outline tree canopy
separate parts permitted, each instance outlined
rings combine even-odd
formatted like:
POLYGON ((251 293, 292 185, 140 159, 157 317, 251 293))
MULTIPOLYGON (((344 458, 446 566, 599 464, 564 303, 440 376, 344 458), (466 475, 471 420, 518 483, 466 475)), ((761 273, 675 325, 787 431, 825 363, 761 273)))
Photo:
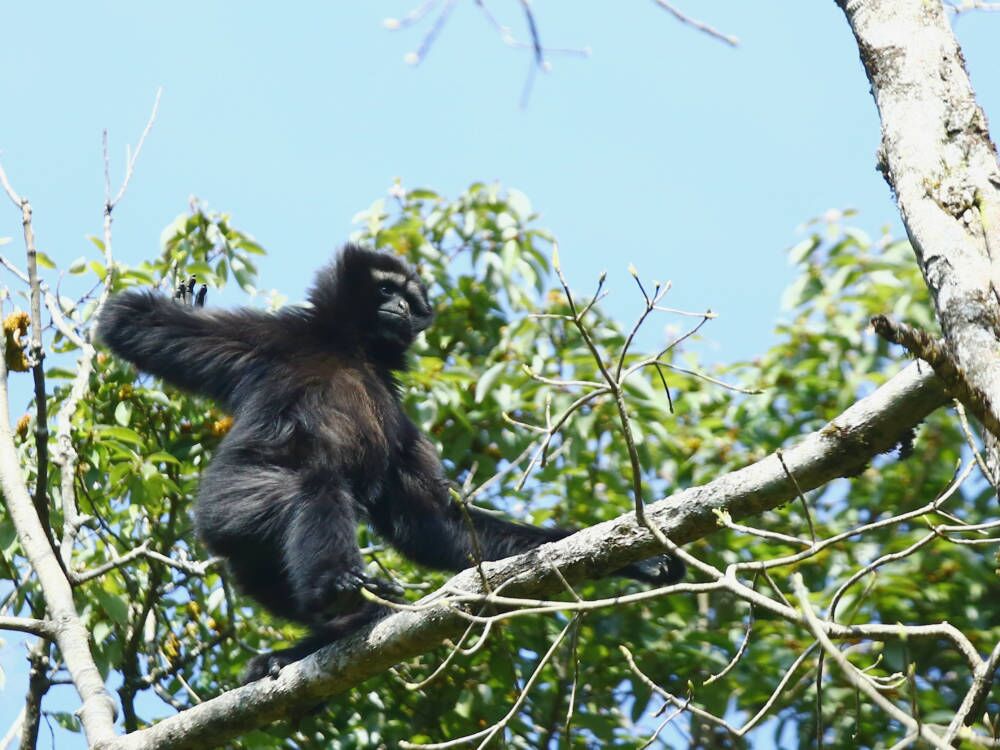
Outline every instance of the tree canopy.
MULTIPOLYGON (((192 273, 214 290, 236 284, 248 305, 271 309, 288 302, 280 293, 261 293, 256 263, 268 250, 252 239, 252 225, 196 202, 164 230, 157 256, 130 267, 112 254, 112 219, 142 145, 132 155, 120 192, 107 194, 104 232, 93 253, 62 269, 35 247, 30 204, 1 171, 5 190, 22 212, 25 263, 2 259, 10 274, 2 299, 5 336, 0 454, 5 512, 0 519, 0 628, 33 634, 30 682, 18 731, 22 747, 34 747, 43 721, 55 722, 97 747, 453 747, 747 746, 753 741, 832 747, 1000 745, 998 545, 995 369, 981 342, 998 333, 990 253, 1000 211, 997 157, 959 73, 919 70, 901 84, 880 53, 903 46, 881 23, 907 35, 917 2, 885 2, 867 14, 847 8, 889 134, 882 164, 899 199, 910 237, 870 236, 852 226, 851 212, 831 212, 810 222, 808 235, 787 252, 796 272, 772 346, 752 361, 723 365, 709 362, 695 342, 714 317, 709 287, 704 310, 674 310, 664 268, 630 268, 634 284, 612 287, 602 275, 587 290, 569 287, 557 245, 525 193, 480 182, 454 197, 397 183, 355 217, 354 240, 407 258, 429 284, 437 316, 401 377, 406 411, 435 443, 459 499, 529 522, 587 529, 540 552, 449 576, 414 567, 361 526, 358 537, 369 565, 401 583, 412 605, 361 634, 285 669, 280 678, 238 688, 239 673, 252 654, 291 642, 299 633, 236 592, 194 534, 191 510, 201 472, 232 423, 212 402, 165 386, 99 349, 93 325, 107 296, 134 286, 170 289, 192 273), (915 160, 895 106, 936 75, 951 95, 939 135, 915 160), (656 591, 601 575, 663 548, 685 557, 687 580, 656 591), (629 324, 612 319, 601 305, 607 295, 633 295, 642 314, 629 324), (35 397, 25 414, 11 413, 8 383, 31 379, 35 397), (50 688, 68 680, 78 691, 80 711, 50 707, 50 688), (964 148, 933 181, 922 172, 953 156, 956 143, 964 148), (63 294, 64 276, 82 294, 63 294), (983 177, 976 158, 995 169, 983 177), (636 342, 661 340, 650 352, 636 342)), ((933 38, 954 58, 940 7, 929 32, 912 43, 918 62, 933 38)))

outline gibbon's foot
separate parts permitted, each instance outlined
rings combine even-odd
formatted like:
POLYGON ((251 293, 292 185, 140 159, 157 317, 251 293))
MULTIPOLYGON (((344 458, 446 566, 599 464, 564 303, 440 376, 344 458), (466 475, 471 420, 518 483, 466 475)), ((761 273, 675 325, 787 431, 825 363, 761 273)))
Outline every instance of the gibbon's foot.
POLYGON ((658 556, 642 560, 625 567, 615 573, 627 576, 636 580, 650 584, 662 586, 677 583, 685 577, 686 567, 683 561, 668 554, 663 554, 658 556))
POLYGON ((313 633, 291 647, 255 656, 249 661, 241 677, 241 685, 266 677, 277 678, 284 667, 307 656, 325 646, 338 641, 349 636, 366 626, 390 614, 391 610, 383 605, 365 602, 361 609, 353 613, 336 617, 314 628, 313 633))
POLYGON ((311 653, 319 646, 305 648, 305 641, 290 648, 257 655, 249 660, 241 677, 241 684, 245 685, 263 678, 268 677, 275 679, 279 676, 281 669, 311 653))
POLYGON ((355 612, 362 608, 366 601, 361 592, 362 587, 383 598, 392 601, 402 596, 403 592, 401 588, 392 582, 368 575, 359 569, 347 571, 325 572, 304 592, 303 603, 307 616, 314 621, 324 622, 334 617, 355 612))
POLYGON ((313 621, 323 621, 332 616, 348 613, 358 609, 365 603, 360 591, 367 581, 362 571, 348 571, 327 571, 318 576, 303 592, 301 599, 304 612, 313 621))
POLYGON ((393 602, 401 600, 404 594, 404 589, 393 581, 374 577, 370 577, 363 587, 381 598, 393 602))

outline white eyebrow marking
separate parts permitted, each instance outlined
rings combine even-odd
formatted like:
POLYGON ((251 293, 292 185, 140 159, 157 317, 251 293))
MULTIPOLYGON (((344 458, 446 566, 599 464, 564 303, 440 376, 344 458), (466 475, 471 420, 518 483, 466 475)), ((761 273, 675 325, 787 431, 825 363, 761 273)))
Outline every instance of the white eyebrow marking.
POLYGON ((373 269, 371 270, 373 280, 377 282, 390 282, 400 287, 404 287, 407 281, 407 277, 397 272, 378 269, 373 269))

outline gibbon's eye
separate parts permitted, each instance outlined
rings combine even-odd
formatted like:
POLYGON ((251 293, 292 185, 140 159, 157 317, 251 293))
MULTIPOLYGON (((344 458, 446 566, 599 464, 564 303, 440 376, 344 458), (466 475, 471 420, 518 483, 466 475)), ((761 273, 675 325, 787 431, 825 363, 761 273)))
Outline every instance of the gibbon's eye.
POLYGON ((385 283, 381 283, 377 288, 378 293, 384 298, 389 298, 393 296, 396 290, 391 284, 385 283))

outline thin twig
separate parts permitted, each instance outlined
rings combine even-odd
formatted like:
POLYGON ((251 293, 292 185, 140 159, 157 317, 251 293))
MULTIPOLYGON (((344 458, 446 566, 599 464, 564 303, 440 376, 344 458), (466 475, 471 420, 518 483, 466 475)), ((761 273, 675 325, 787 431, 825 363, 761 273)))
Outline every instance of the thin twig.
MULTIPOLYGON (((106 210, 110 213, 123 197, 135 170, 135 166, 147 137, 151 130, 156 119, 163 90, 162 86, 157 90, 150 115, 133 152, 127 152, 126 167, 125 175, 117 193, 112 200, 110 196, 110 178, 106 180, 107 197, 106 210)), ((105 149, 105 165, 109 164, 105 149)))
POLYGON ((807 501, 799 484, 785 462, 783 454, 780 450, 776 450, 775 454, 781 464, 784 472, 795 488, 799 500, 800 500, 808 526, 813 546, 817 539, 811 513, 807 501))
POLYGON ((413 743, 405 741, 400 741, 400 747, 410 750, 443 750, 481 740, 478 746, 480 750, 485 747, 503 730, 517 714, 540 675, 542 670, 549 661, 567 634, 576 622, 576 618, 572 618, 553 641, 546 653, 539 660, 534 670, 519 693, 508 712, 496 722, 485 729, 475 733, 443 742, 437 743, 413 743))
MULTIPOLYGON (((60 555, 65 569, 71 569, 70 558, 75 540, 83 521, 77 508, 75 486, 77 455, 72 439, 73 418, 80 401, 88 394, 96 349, 93 344, 95 329, 91 326, 81 344, 76 373, 68 395, 58 412, 55 447, 52 461, 60 467, 60 491, 63 515, 63 535, 60 547, 60 555)), ((134 173, 136 163, 146 139, 155 121, 162 92, 161 87, 156 94, 151 112, 134 151, 130 151, 126 161, 125 175, 117 193, 112 198, 109 174, 110 170, 106 133, 104 137, 104 158, 106 179, 103 224, 103 259, 106 272, 95 305, 94 313, 98 314, 111 292, 114 275, 112 244, 112 212, 123 196, 134 173)))
POLYGON ((795 573, 792 577, 793 589, 799 601, 799 606, 811 631, 826 653, 838 666, 845 677, 853 686, 865 694, 888 715, 908 729, 919 733, 922 738, 939 750, 952 750, 949 744, 945 742, 925 724, 918 724, 917 720, 907 714, 886 698, 865 679, 859 675, 857 670, 828 637, 823 626, 809 602, 809 596, 800 573, 795 573))
POLYGON ((683 24, 690 26, 733 47, 739 46, 739 39, 735 36, 726 34, 702 22, 696 20, 682 13, 671 3, 666 0, 653 0, 657 5, 670 14, 677 20, 683 24))

